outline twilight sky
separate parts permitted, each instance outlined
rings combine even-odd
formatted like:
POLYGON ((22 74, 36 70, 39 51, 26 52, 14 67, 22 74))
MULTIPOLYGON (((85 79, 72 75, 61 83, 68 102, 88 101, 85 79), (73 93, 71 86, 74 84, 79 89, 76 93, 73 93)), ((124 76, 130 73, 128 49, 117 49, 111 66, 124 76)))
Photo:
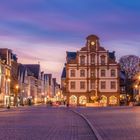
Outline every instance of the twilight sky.
POLYGON ((60 77, 63 65, 65 61, 66 51, 74 51, 78 50, 85 45, 85 38, 90 34, 97 34, 100 38, 100 44, 107 49, 111 51, 114 50, 118 59, 123 55, 131 54, 140 55, 140 0, 0 0, 0 48, 9 48, 13 50, 13 52, 17 54, 19 62, 26 63, 32 63, 34 64, 40 62, 42 69, 49 73, 53 73, 53 76, 56 77, 60 82, 60 77))

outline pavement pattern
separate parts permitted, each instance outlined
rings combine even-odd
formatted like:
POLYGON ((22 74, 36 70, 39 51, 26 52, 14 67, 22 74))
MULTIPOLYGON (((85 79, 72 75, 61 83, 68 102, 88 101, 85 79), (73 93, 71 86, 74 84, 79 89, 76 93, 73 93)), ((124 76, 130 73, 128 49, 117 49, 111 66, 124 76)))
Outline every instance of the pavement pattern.
POLYGON ((38 106, 34 107, 28 107, 12 109, 4 111, 0 111, 0 140, 96 140, 96 138, 94 134, 91 130, 90 128, 83 118, 74 113, 67 108, 50 107, 42 106, 38 106))
POLYGON ((99 133, 103 140, 140 140, 140 107, 113 107, 95 108, 86 108, 82 107, 84 108, 75 108, 74 110, 78 111, 78 112, 86 117, 94 127, 98 133, 99 133))

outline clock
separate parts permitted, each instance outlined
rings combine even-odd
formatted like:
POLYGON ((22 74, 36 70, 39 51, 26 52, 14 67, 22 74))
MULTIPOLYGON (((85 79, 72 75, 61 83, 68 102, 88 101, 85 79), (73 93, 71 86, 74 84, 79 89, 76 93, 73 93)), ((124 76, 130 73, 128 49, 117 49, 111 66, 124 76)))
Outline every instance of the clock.
POLYGON ((92 40, 91 45, 95 45, 95 42, 93 41, 92 40))

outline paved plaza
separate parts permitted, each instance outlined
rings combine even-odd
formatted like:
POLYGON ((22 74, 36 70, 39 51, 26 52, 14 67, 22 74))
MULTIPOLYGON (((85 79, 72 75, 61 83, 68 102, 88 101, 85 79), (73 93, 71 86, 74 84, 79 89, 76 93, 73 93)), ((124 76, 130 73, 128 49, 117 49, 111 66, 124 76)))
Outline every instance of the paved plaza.
POLYGON ((117 107, 95 108, 89 108, 81 107, 69 108, 55 107, 37 106, 35 107, 26 107, 18 108, 7 110, 0 110, 0 140, 97 140, 95 134, 99 134, 100 138, 104 140, 140 140, 140 107, 117 107), (72 111, 75 111, 84 116, 90 123, 96 131, 98 133, 93 133, 92 129, 82 117, 72 111))
POLYGON ((103 140, 140 140, 140 107, 108 107, 104 108, 76 108, 77 111, 85 116, 91 123, 100 135, 101 136, 103 140))
POLYGON ((96 138, 90 127, 88 125, 83 118, 74 113, 67 108, 61 108, 55 107, 57 108, 51 107, 42 106, 39 106, 35 107, 27 107, 12 109, 4 111, 0 111, 0 140, 96 140, 96 138))

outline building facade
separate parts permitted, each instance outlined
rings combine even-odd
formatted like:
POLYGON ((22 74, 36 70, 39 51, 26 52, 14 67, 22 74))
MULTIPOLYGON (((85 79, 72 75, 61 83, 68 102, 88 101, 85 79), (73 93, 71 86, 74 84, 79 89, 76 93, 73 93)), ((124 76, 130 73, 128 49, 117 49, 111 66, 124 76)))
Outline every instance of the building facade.
POLYGON ((63 85, 65 87, 61 87, 66 90, 65 91, 67 98, 67 100, 69 104, 78 105, 84 105, 91 102, 98 102, 102 105, 104 106, 111 105, 118 105, 119 103, 119 97, 120 93, 119 86, 119 67, 115 57, 115 52, 110 52, 104 48, 100 46, 99 38, 95 35, 91 35, 86 38, 86 45, 78 51, 76 52, 67 52, 66 55, 66 62, 65 69, 64 67, 62 76, 63 75, 62 79, 63 85), (65 75, 67 77, 64 77, 64 70, 65 70, 66 74, 65 75))

